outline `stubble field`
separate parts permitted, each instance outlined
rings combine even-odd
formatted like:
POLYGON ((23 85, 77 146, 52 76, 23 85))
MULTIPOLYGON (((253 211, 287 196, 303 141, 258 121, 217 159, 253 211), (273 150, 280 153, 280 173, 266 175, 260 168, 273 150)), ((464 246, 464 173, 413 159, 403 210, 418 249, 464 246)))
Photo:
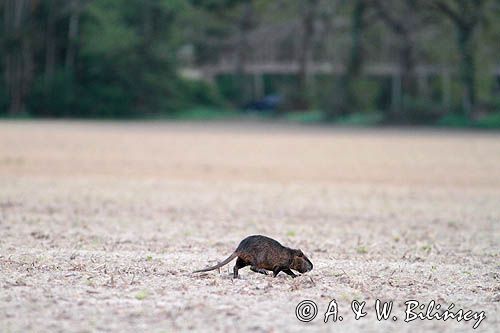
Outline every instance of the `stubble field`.
POLYGON ((404 302, 413 299, 425 303, 434 300, 446 309, 453 302, 455 309, 485 311, 486 318, 476 331, 498 331, 500 318, 500 134, 406 129, 348 129, 236 123, 189 124, 185 123, 5 122, 0 122, 0 332, 107 332, 242 331, 283 332, 316 331, 473 331, 474 320, 467 322, 426 320, 404 323, 404 302), (246 235, 266 234, 293 248, 301 248, 314 264, 314 270, 293 280, 282 273, 276 278, 241 269, 239 279, 231 279, 232 263, 218 271, 192 275, 190 271, 216 263, 229 255, 246 235), (319 308, 317 318, 306 324, 295 317, 295 306, 304 299, 313 300, 319 308), (397 321, 377 322, 373 305, 376 299, 393 302, 397 321), (336 298, 343 321, 323 323, 324 312, 331 300, 336 298), (355 321, 351 310, 351 300, 366 301, 367 317, 355 321))

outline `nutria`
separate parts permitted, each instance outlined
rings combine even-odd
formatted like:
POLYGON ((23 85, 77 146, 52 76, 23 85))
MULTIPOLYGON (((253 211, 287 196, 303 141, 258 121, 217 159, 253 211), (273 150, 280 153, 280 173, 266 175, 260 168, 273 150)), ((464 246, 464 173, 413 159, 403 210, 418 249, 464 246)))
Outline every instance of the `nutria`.
POLYGON ((313 265, 309 259, 304 255, 300 249, 297 250, 282 246, 279 242, 266 236, 258 235, 248 237, 241 241, 236 250, 226 259, 217 265, 196 271, 192 273, 211 271, 221 267, 227 264, 238 256, 233 272, 234 279, 238 277, 238 270, 246 266, 250 266, 250 269, 255 272, 267 275, 267 271, 272 271, 275 278, 281 271, 295 278, 296 276, 291 269, 304 273, 312 270, 313 265))

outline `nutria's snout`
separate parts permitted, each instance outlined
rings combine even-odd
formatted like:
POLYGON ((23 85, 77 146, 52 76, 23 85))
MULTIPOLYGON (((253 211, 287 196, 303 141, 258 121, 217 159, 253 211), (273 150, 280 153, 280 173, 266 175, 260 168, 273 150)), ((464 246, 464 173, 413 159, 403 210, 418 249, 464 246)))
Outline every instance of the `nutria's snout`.
POLYGON ((311 271, 313 269, 313 265, 309 260, 309 264, 308 269, 307 271, 311 271))
POLYGON ((311 261, 310 263, 310 260, 306 258, 306 272, 308 272, 312 270, 313 269, 313 265, 311 261))

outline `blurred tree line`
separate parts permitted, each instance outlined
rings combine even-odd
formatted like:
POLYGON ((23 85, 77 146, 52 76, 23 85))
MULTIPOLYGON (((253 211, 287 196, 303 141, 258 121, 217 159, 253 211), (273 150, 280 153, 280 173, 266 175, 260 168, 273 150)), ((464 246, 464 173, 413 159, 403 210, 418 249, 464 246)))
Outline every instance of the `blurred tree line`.
POLYGON ((382 111, 385 120, 398 122, 433 121, 437 117, 453 114, 468 118, 500 109, 500 0, 147 0, 1 0, 0 5, 0 53, 1 57, 0 112, 10 116, 25 115, 55 117, 131 117, 173 113, 197 105, 226 107, 230 105, 239 107, 263 94, 278 93, 287 97, 283 110, 324 110, 327 118, 336 119, 355 113, 382 111), (293 64, 292 74, 282 66, 256 77, 248 74, 249 65, 293 64), (397 76, 384 74, 384 70, 368 70, 369 66, 376 63, 389 64, 398 69, 397 76), (230 63, 231 72, 207 76, 202 68, 220 68, 223 63, 230 63), (449 76, 439 77, 439 71, 420 75, 422 65, 445 68, 449 76), (315 71, 315 64, 332 64, 331 71, 315 71))
POLYGON ((180 15, 186 6, 183 0, 5 0, 0 3, 2 29, 0 33, 3 77, 2 84, 1 109, 11 115, 26 113, 36 116, 69 117, 120 117, 139 116, 163 110, 167 112, 185 107, 193 102, 191 98, 199 98, 200 103, 212 96, 198 96, 198 94, 210 94, 209 89, 181 79, 177 76, 176 50, 182 42, 176 25, 180 15))

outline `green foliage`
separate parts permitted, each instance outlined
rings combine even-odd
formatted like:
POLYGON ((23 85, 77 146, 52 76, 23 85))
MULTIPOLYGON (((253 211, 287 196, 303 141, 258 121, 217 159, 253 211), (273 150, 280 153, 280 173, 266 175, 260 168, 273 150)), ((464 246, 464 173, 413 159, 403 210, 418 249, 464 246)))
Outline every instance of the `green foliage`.
POLYGON ((351 82, 351 89, 354 94, 354 99, 356 103, 357 110, 372 111, 378 108, 376 104, 377 98, 381 93, 381 88, 379 83, 375 79, 365 78, 360 78, 351 82))
POLYGON ((65 117, 78 116, 78 104, 75 83, 72 75, 68 75, 64 70, 60 69, 51 77, 47 78, 41 76, 37 77, 34 83, 30 97, 28 101, 28 106, 33 116, 60 117, 65 117))
POLYGON ((301 112, 290 112, 286 114, 286 119, 293 122, 308 124, 315 123, 319 123, 325 121, 326 117, 326 113, 318 110, 311 110, 313 111, 301 112))
MULTIPOLYGON (((237 106, 239 100, 241 99, 241 93, 244 88, 240 86, 238 80, 235 75, 222 75, 217 78, 216 83, 222 97, 237 106)), ((244 82, 249 82, 250 78, 249 76, 244 76, 243 79, 244 82)))
POLYGON ((354 126, 374 126, 382 123, 384 119, 384 115, 380 112, 361 112, 353 113, 339 119, 338 122, 343 125, 354 126))
POLYGON ((111 58, 119 58, 124 55, 128 55, 127 52, 134 52, 134 50, 140 43, 139 32, 131 25, 126 20, 125 13, 121 9, 125 1, 120 0, 116 1, 96 1, 90 4, 87 13, 88 19, 83 28, 82 41, 82 55, 101 56, 111 58))
POLYGON ((430 99, 418 98, 413 98, 409 96, 403 96, 403 110, 400 110, 402 114, 400 120, 405 123, 414 124, 423 124, 434 123, 439 119, 443 112, 442 107, 438 104, 430 99))
POLYGON ((184 95, 185 103, 190 104, 208 107, 217 107, 225 105, 225 100, 215 86, 211 85, 207 82, 194 80, 184 80, 182 84, 182 90, 184 95))
POLYGON ((238 117, 238 114, 234 110, 215 108, 203 107, 201 106, 192 108, 180 110, 169 117, 174 119, 181 120, 196 120, 194 121, 203 120, 215 120, 228 119, 238 117))
POLYGON ((481 128, 500 129, 500 111, 497 112, 493 113, 492 113, 480 118, 476 120, 475 121, 475 126, 481 128))
POLYGON ((457 114, 448 114, 441 118, 438 122, 439 125, 449 127, 467 127, 471 125, 471 120, 463 115, 457 114))
POLYGON ((181 86, 176 74, 171 52, 163 52, 169 49, 168 28, 164 26, 164 20, 172 19, 175 15, 169 10, 170 6, 157 8, 148 7, 139 1, 126 0, 114 1, 105 0, 92 3, 88 11, 89 18, 84 26, 82 42, 82 61, 89 70, 82 73, 83 90, 88 92, 84 98, 86 105, 83 106, 89 114, 101 114, 105 116, 135 116, 140 114, 170 112, 178 106, 181 86), (136 13, 141 11, 150 18, 141 19, 136 13), (158 14, 153 11, 162 9, 158 14))
POLYGON ((438 121, 438 125, 448 127, 455 127, 460 128, 471 127, 487 129, 500 129, 500 111, 492 113, 483 116, 478 119, 471 119, 461 114, 449 114, 443 117, 438 121))
MULTIPOLYGON (((86 4, 79 20, 78 51, 76 58, 76 67, 67 67, 64 56, 67 51, 67 35, 68 17, 64 18, 64 13, 57 8, 51 7, 44 1, 40 15, 47 15, 33 18, 39 20, 42 27, 47 23, 49 10, 58 11, 54 14, 56 28, 51 40, 56 43, 55 54, 55 68, 51 71, 41 70, 35 71, 27 101, 28 108, 32 116, 63 117, 136 117, 157 114, 167 114, 196 104, 221 105, 221 99, 215 91, 206 84, 199 82, 187 82, 178 77, 175 51, 179 44, 179 38, 173 33, 176 21, 186 7, 186 2, 179 0, 159 0, 146 2, 139 0, 96 0, 86 4)), ((3 92, 0 95, 0 106, 5 110, 3 92)), ((46 45, 42 42, 35 45, 41 49, 46 45)), ((46 69, 41 66, 36 69, 46 69)))

